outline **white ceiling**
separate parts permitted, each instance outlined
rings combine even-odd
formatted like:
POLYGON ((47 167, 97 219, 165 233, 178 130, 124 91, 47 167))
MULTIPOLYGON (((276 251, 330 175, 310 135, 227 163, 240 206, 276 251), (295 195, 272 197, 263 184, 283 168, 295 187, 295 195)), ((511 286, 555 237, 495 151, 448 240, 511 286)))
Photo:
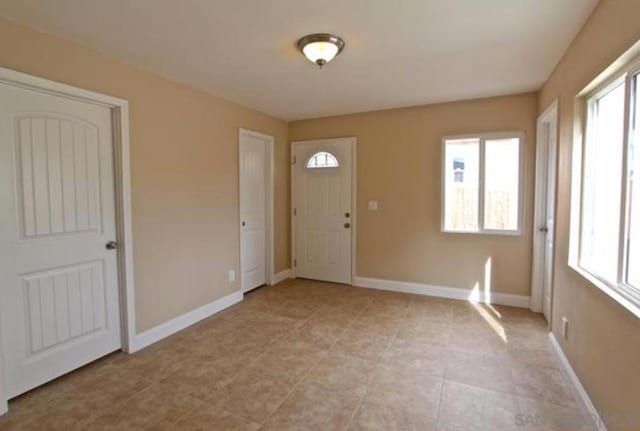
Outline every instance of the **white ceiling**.
POLYGON ((546 79, 596 4, 596 0, 209 0, 9 0, 0 2, 0 14, 48 33, 55 34, 243 105, 286 120, 290 120, 513 93, 538 89, 546 79), (333 32, 343 37, 347 44, 343 53, 321 71, 296 51, 295 43, 299 37, 312 32, 333 32))

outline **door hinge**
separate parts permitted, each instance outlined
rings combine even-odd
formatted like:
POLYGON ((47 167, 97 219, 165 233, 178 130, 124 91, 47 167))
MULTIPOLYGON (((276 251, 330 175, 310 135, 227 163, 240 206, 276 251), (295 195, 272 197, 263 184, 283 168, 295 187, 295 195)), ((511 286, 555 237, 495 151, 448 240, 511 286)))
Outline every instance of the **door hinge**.
POLYGON ((295 207, 293 210, 293 215, 296 216, 297 214, 297 210, 295 207))
POLYGON ((294 263, 293 261, 294 264, 294 267, 297 267, 297 259, 294 259, 294 263))
POLYGON ((296 164, 296 156, 293 156, 292 159, 292 164, 296 164))

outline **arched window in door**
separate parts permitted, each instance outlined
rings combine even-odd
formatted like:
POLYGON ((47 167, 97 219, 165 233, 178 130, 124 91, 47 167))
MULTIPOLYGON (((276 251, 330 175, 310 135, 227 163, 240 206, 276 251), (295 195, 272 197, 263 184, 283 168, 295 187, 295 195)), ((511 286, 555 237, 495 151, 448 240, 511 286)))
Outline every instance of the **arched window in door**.
POLYGON ((339 167, 339 163, 336 157, 332 154, 328 152, 322 151, 316 153, 309 158, 306 164, 306 168, 314 169, 317 168, 334 168, 339 167))

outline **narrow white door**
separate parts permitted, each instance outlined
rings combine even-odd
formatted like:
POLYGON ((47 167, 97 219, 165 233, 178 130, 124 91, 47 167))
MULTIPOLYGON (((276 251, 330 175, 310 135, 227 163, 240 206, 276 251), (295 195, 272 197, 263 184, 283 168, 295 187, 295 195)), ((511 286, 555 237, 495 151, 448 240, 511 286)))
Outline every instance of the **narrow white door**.
POLYGON ((266 190, 267 184, 266 171, 268 138, 247 132, 241 131, 239 147, 240 175, 240 204, 241 288, 245 292, 260 286, 266 283, 266 190))
POLYGON ((555 179, 557 127, 556 121, 550 121, 547 125, 547 160, 545 172, 546 180, 545 224, 542 228, 540 233, 544 236, 544 265, 543 288, 543 298, 542 311, 547 321, 550 322, 551 316, 552 290, 554 247, 554 226, 555 222, 554 218, 555 208, 555 179))
POLYGON ((532 285, 532 291, 531 310, 543 313, 548 322, 550 322, 552 304, 554 244, 555 184, 557 137, 557 104, 555 103, 539 117, 537 127, 536 168, 535 222, 532 285))
POLYGON ((353 139, 334 139, 321 141, 301 142, 293 144, 295 160, 294 173, 295 273, 296 277, 351 284, 353 211, 352 202, 352 180, 354 149, 353 139))
POLYGON ((111 112, 108 108, 0 83, 0 308, 7 391, 9 397, 15 396, 120 348, 121 342, 117 261, 115 249, 107 249, 106 244, 116 239, 115 218, 114 172, 112 146, 111 112))

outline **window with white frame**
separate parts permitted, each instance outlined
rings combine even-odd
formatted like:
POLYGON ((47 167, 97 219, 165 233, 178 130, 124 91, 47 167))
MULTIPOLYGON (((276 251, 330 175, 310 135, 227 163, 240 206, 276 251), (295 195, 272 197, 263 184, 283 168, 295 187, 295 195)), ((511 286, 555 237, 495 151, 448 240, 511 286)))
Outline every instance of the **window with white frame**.
POLYGON ((620 295, 634 307, 640 308, 640 178, 640 100, 638 88, 640 81, 640 68, 628 68, 585 97, 587 110, 585 136, 582 151, 580 185, 577 197, 579 216, 573 220, 580 226, 572 226, 572 231, 580 237, 575 243, 578 249, 576 261, 571 263, 620 295))
POLYGON ((443 211, 442 230, 446 232, 516 234, 521 232, 523 161, 523 136, 519 133, 500 133, 498 134, 482 134, 459 137, 445 137, 443 141, 443 211))

